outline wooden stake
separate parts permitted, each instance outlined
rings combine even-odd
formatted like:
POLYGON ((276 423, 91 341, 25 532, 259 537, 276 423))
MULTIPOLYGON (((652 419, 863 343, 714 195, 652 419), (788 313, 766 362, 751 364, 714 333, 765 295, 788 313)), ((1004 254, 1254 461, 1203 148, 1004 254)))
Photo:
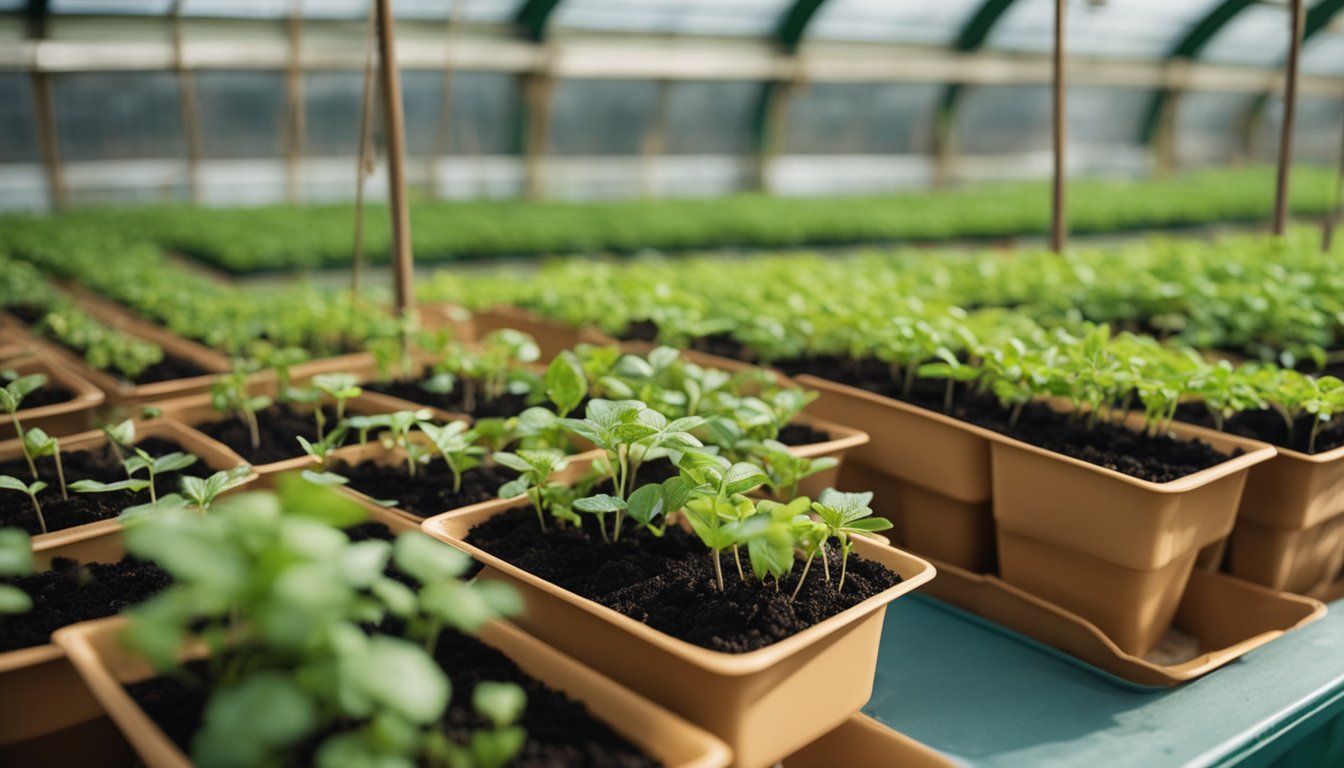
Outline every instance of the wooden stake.
POLYGON ((1066 9, 1065 0, 1055 0, 1055 11, 1052 108, 1053 112, 1053 173, 1051 239, 1051 248, 1056 253, 1063 253, 1067 241, 1065 182, 1066 170, 1065 155, 1067 142, 1066 129, 1065 38, 1066 9))
POLYGON ((1279 152, 1273 232, 1277 237, 1286 234, 1288 220, 1292 157, 1300 50, 1304 25, 1304 0, 1292 0, 1291 37, 1288 57, 1279 152))
POLYGON ((57 130, 54 102, 50 75, 44 72, 32 72, 31 77, 31 84, 40 151, 48 182, 50 206, 54 212, 64 210, 68 204, 68 195, 63 174, 59 138, 57 130))
POLYGON ((405 171, 404 117, 399 74, 395 53, 394 24, 391 0, 378 0, 379 45, 389 178, 396 307, 402 318, 408 318, 414 308, 413 277, 413 263, 408 202, 406 198, 405 171))

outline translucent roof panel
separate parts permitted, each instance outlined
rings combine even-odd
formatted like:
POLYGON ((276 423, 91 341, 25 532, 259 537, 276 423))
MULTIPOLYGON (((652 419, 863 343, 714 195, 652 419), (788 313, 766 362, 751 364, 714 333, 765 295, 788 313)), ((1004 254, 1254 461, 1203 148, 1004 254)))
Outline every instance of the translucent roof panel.
POLYGON ((553 27, 600 31, 701 35, 765 37, 776 32, 792 0, 564 0, 558 6, 551 21, 553 27))
POLYGON ((1277 67, 1286 55, 1290 33, 1290 15, 1287 6, 1254 5, 1244 10, 1236 16, 1211 39, 1200 55, 1201 60, 1215 63, 1277 67))
POLYGON ((183 0, 182 13, 187 16, 242 18, 276 18, 287 16, 290 11, 290 0, 183 0))
POLYGON ((981 0, 831 0, 823 3, 808 27, 807 37, 822 40, 852 40, 911 43, 947 46, 952 43, 975 12, 983 4, 981 0))
MULTIPOLYGON (((460 21, 475 23, 494 23, 498 24, 511 23, 515 18, 526 0, 460 0, 462 4, 457 16, 460 21)), ((398 18, 409 19, 438 19, 447 20, 454 5, 458 0, 395 0, 394 11, 398 18)))
MULTIPOLYGON (((1161 58, 1169 54, 1181 38, 1222 0, 1107 0, 1103 3, 1069 2, 1066 13, 1067 47, 1070 55, 1142 59, 1161 58)), ((1016 0, 993 28, 985 46, 992 50, 1041 53, 1052 50, 1054 22, 1054 0, 1016 0)))
MULTIPOLYGON (((170 12, 174 0, 51 0, 50 11, 56 14, 120 15, 165 15, 170 12)), ((0 0, 0 8, 5 7, 5 3, 0 0)))
POLYGON ((1327 75, 1344 76, 1344 30, 1340 31, 1327 30, 1319 33, 1306 43, 1302 51, 1301 67, 1304 73, 1314 75, 1327 75))
POLYGON ((785 132, 785 152, 789 154, 904 154, 929 152, 933 146, 933 131, 939 99, 944 89, 942 85, 928 84, 815 83, 802 94, 790 100, 785 132))

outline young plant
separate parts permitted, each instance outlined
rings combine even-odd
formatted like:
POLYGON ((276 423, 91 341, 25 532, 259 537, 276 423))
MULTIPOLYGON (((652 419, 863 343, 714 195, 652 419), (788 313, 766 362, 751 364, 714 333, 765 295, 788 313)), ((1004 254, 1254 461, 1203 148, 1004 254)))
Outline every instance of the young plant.
POLYGON ((825 456, 812 458, 797 456, 785 445, 774 440, 766 440, 751 446, 750 455, 757 460, 765 470, 769 478, 766 484, 777 500, 796 498, 802 480, 838 466, 839 460, 833 457, 825 456))
POLYGON ((387 430, 382 443, 389 448, 400 448, 404 454, 409 477, 416 478, 418 465, 427 457, 427 450, 418 442, 411 439, 411 433, 421 424, 426 422, 431 416, 429 410, 401 411, 370 417, 352 417, 346 421, 360 430, 360 444, 364 443, 368 430, 377 427, 382 427, 387 430))
POLYGON ((271 398, 263 395, 253 396, 248 392, 247 377, 252 372, 242 366, 236 366, 232 372, 216 381, 211 387, 211 401, 214 408, 218 411, 232 414, 243 422, 248 430, 251 447, 255 450, 260 448, 260 434, 256 413, 269 407, 273 402, 271 398))
POLYGON ((126 467, 126 459, 131 453, 136 436, 135 422, 129 418, 118 423, 105 425, 101 428, 108 440, 108 445, 115 452, 129 478, 131 473, 126 467))
POLYGON ((25 483, 17 478, 6 475, 0 475, 0 490, 10 490, 24 493, 28 496, 39 523, 39 530, 44 534, 48 532, 43 513, 37 495, 48 486, 44 481, 38 480, 31 483, 25 483))
MULTIPOLYGON (((34 374, 20 377, 7 383, 0 391, 0 409, 9 415, 16 435, 22 437, 25 433, 18 415, 23 401, 28 395, 45 385, 47 380, 46 376, 42 374, 34 374)), ((38 475, 34 461, 25 444, 23 451, 24 457, 33 480, 37 481, 38 475)))
POLYGON ((49 456, 53 458, 56 469, 60 489, 63 500, 69 499, 65 480, 59 442, 57 438, 52 437, 39 428, 33 428, 23 433, 22 443, 25 454, 35 459, 49 456))
POLYGON ((573 352, 566 350, 556 357, 549 366, 543 379, 546 395, 554 406, 559 417, 567 417, 582 401, 588 395, 588 381, 581 364, 573 352))
MULTIPOLYGON (((0 579, 24 576, 33 573, 34 569, 31 547, 31 539, 25 530, 14 528, 0 528, 0 579)), ((25 613, 32 609, 32 601, 29 595, 17 587, 11 585, 0 583, 0 615, 25 613)))
POLYGON ((172 452, 156 458, 139 447, 131 446, 134 454, 123 463, 129 476, 124 480, 108 483, 88 479, 76 481, 69 486, 71 490, 81 493, 106 493, 127 490, 134 492, 149 490, 151 505, 156 504, 158 499, 155 484, 158 477, 169 472, 179 471, 195 464, 198 460, 196 456, 179 452, 172 452), (135 477, 142 471, 146 472, 147 478, 135 477))
POLYGON ((752 500, 744 495, 763 484, 768 478, 758 466, 744 463, 731 464, 719 457, 693 452, 682 466, 683 472, 694 486, 691 499, 685 504, 684 511, 693 531, 710 550, 718 588, 722 592, 725 588, 722 572, 721 551, 732 548, 740 577, 745 579, 737 553, 739 548, 754 532, 747 524, 756 511, 752 500))
POLYGON ((343 422, 315 443, 309 441, 301 435, 296 435, 296 439, 300 444, 305 454, 316 461, 317 470, 305 469, 301 473, 307 481, 322 485, 342 485, 348 483, 348 479, 328 470, 328 462, 333 451, 342 446, 349 427, 347 422, 343 422))
POLYGON ((453 474, 453 493, 460 493, 462 477, 465 472, 479 465, 485 451, 483 447, 475 445, 476 433, 468 429, 465 421, 455 421, 439 426, 422 420, 417 426, 430 440, 453 474))
MULTIPOLYGON (((499 491, 500 498, 509 498, 526 494, 536 511, 540 527, 544 532, 547 528, 546 523, 547 498, 551 475, 565 468, 568 460, 561 451, 551 449, 547 450, 521 450, 516 453, 506 452, 495 452, 492 458, 495 463, 519 472, 519 476, 502 486, 499 491)), ((567 509, 567 518, 578 524, 577 516, 567 509)), ((553 511, 557 509, 553 505, 549 507, 553 511)))
MULTIPOLYGON (((358 385, 358 381, 355 376, 345 373, 320 374, 313 378, 312 383, 315 389, 331 398, 335 403, 335 419, 338 423, 345 418, 345 409, 347 401, 362 394, 362 390, 358 385)), ((314 416, 317 428, 317 436, 319 441, 323 439, 326 419, 322 408, 319 403, 314 409, 314 416)))
POLYGON ((873 517, 873 511, 869 506, 873 496, 872 492, 848 493, 826 488, 811 506, 813 510, 827 527, 829 537, 836 538, 840 545, 842 564, 837 592, 842 591, 845 579, 848 558, 853 546, 852 536, 887 530, 893 527, 891 521, 880 517, 873 517))
POLYGON ((220 495, 244 484, 251 473, 251 466, 242 465, 232 469, 216 472, 206 478, 202 478, 186 475, 181 478, 181 494, 200 513, 208 512, 220 495))

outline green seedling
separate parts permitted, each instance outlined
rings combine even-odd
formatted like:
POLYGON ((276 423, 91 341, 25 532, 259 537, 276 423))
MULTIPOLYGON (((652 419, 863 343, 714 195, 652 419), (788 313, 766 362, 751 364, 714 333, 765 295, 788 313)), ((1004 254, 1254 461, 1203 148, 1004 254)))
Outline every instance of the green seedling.
MULTIPOLYGON (((506 452, 495 452, 492 457, 495 463, 519 472, 519 477, 503 485, 499 491, 500 498, 510 498, 525 494, 534 507, 542 531, 546 530, 546 499, 552 474, 566 468, 567 460, 564 454, 557 450, 521 450, 516 453, 506 452)), ((579 522, 572 512, 565 509, 571 522, 579 522)))
POLYGON ((873 516, 873 511, 869 505, 873 496, 872 492, 854 493, 839 492, 833 489, 825 489, 811 507, 828 529, 828 537, 836 538, 840 545, 842 564, 837 592, 843 590, 848 558, 853 546, 852 536, 892 529, 892 523, 888 519, 873 516))
MULTIPOLYGON (((335 403, 335 419, 338 423, 345 418, 345 410, 347 401, 362 394, 362 390, 358 385, 358 381, 356 377, 350 374, 343 373, 320 374, 313 378, 312 382, 315 389, 331 398, 335 403)), ((316 422, 318 440, 322 440, 325 428, 325 415, 320 405, 314 408, 314 415, 316 422)))
POLYGON ((580 362, 573 352, 565 351, 556 357, 549 366, 543 380, 546 394, 556 409, 557 414, 562 418, 567 417, 582 401, 588 392, 588 382, 580 362))
POLYGON ((231 413, 242 421, 248 430, 251 447, 255 450, 260 448, 260 434, 256 413, 270 407, 273 401, 270 397, 262 395, 254 396, 248 392, 247 378, 251 371, 237 365, 231 374, 222 377, 211 386, 211 403, 218 412, 231 413))
POLYGON ((834 457, 824 456, 812 458, 797 456, 785 445, 774 440, 766 440, 751 446, 750 453, 764 468, 769 479, 766 484, 777 499, 796 497, 802 480, 833 468, 840 462, 834 457))
POLYGON ((251 466, 242 465, 232 469, 216 472, 206 478, 201 478, 185 475, 181 478, 181 494, 198 511, 205 514, 221 494, 243 485, 251 474, 251 466))
MULTIPOLYGON (((28 395, 45 385, 48 378, 42 374, 33 374, 20 377, 7 383, 0 391, 0 409, 9 415, 16 435, 21 436, 25 433, 18 415, 23 401, 28 395)), ((39 478, 33 458, 24 445, 23 451, 24 457, 31 475, 35 481, 39 478)))
POLYGON ((160 457, 154 457, 142 449, 132 446, 134 454, 124 462, 129 478, 111 483, 105 483, 89 479, 79 480, 69 485, 70 489, 80 493, 106 493, 120 491, 138 492, 145 490, 149 491, 151 505, 158 502, 155 484, 158 477, 169 472, 179 471, 195 464, 199 460, 195 456, 179 452, 173 452, 160 457), (146 472, 147 478, 135 477, 142 471, 146 472))
POLYGON ((131 473, 126 467, 126 460, 136 439, 136 429, 134 420, 127 419, 115 424, 103 425, 102 430, 108 440, 108 444, 116 454, 126 471, 128 478, 131 473))
POLYGON ((50 436, 44 431, 38 428, 32 428, 23 434, 23 449, 27 455, 35 459, 49 456, 53 458, 56 469, 60 489, 63 501, 69 498, 66 485, 59 443, 58 439, 50 436))
MULTIPOLYGON (((31 548, 31 539, 25 530, 13 528, 0 528, 0 579, 24 576, 35 572, 31 548)), ((32 601, 29 595, 17 587, 11 585, 0 583, 0 615, 26 613, 32 609, 32 601)))
POLYGON ((417 425, 420 431, 426 435, 449 468, 453 476, 453 491, 457 494, 461 489, 462 476, 465 472, 479 465, 486 449, 475 444, 476 432, 468 429, 465 421, 453 421, 441 426, 422 421, 417 425))
POLYGON ((38 500, 38 494, 48 486, 44 481, 38 480, 31 483, 25 483, 17 478, 6 475, 0 475, 0 490, 8 490, 20 492, 26 494, 29 498, 39 523, 39 530, 44 534, 48 532, 41 506, 38 500))

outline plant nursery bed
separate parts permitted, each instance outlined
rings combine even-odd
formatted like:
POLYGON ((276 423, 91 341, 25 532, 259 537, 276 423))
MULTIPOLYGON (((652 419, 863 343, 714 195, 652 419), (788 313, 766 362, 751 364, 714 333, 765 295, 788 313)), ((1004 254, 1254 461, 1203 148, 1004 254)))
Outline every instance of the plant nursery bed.
POLYGON ((47 384, 26 396, 23 401, 23 408, 31 409, 68 402, 76 397, 75 393, 57 385, 47 384))
POLYGON ((413 477, 409 476, 404 465, 390 466, 371 461, 352 463, 341 461, 332 465, 332 471, 348 478, 350 488, 377 500, 396 500, 398 509, 420 517, 428 517, 447 511, 498 498, 500 487, 517 476, 516 472, 497 466, 482 466, 463 472, 460 489, 454 491, 452 473, 423 468, 413 477))
MULTIPOLYGON (((460 744, 485 722, 470 707, 472 692, 480 681, 511 682, 522 686, 527 696, 527 705, 519 724, 527 731, 527 741, 519 754, 508 764, 517 768, 555 768, 561 766, 591 766, 595 768, 639 768, 660 765, 610 728, 591 716, 581 703, 523 673, 506 655, 471 637, 451 632, 445 634, 436 648, 435 658, 452 680, 452 698, 444 718, 446 734, 460 744)), ((160 677, 126 686, 128 692, 178 747, 189 754, 191 737, 199 729, 209 690, 201 686, 190 686, 175 678, 160 677)), ((197 662, 190 666, 204 673, 205 662, 197 662)))
MULTIPOLYGON (((1275 409, 1245 410, 1225 419, 1224 430, 1229 433, 1251 438, 1304 453, 1323 453, 1344 445, 1344 423, 1334 422, 1319 429, 1313 445, 1309 445, 1313 418, 1312 414, 1304 414, 1295 420, 1291 434, 1283 417, 1275 409)), ((1197 404, 1183 404, 1177 408, 1177 419, 1207 427, 1215 427, 1215 421, 1206 408, 1197 404)))
MULTIPOLYGON (((530 405, 526 396, 507 393, 491 400, 477 398, 473 408, 468 409, 465 399, 465 387, 459 386, 447 393, 437 393, 424 389, 420 379, 399 379, 387 382, 371 382, 361 385, 365 390, 428 406, 449 412, 466 414, 476 418, 510 417, 518 415, 530 405)), ((582 403, 577 410, 582 413, 582 403)))
MULTIPOLYGON (((47 458, 38 460, 39 477, 48 484, 38 497, 49 532, 117 517, 125 507, 148 501, 148 494, 125 491, 81 494, 71 491, 68 499, 61 499, 59 479, 53 462, 47 458)), ((117 454, 108 448, 94 450, 62 451, 61 460, 67 484, 84 479, 107 483, 125 479, 125 471, 117 454)), ((20 493, 11 492, 0 496, 0 527, 19 527, 34 535, 42 533, 29 498, 20 493)), ((155 489, 160 495, 176 491, 182 474, 205 478, 213 472, 202 460, 180 471, 167 473, 156 478, 155 489)), ((173 440, 150 436, 135 445, 156 457, 175 452, 191 453, 173 440)), ((17 459, 0 463, 0 475, 7 475, 27 480, 30 476, 25 460, 17 459)))
POLYGON ((907 403, 1001 433, 1033 445, 1151 482, 1168 482, 1216 465, 1233 457, 1198 439, 1183 441, 1166 435, 1148 436, 1109 422, 1102 422, 1089 429, 1043 402, 1033 401, 1023 408, 1016 424, 1011 424, 1007 413, 995 398, 976 394, 959 385, 954 388, 951 411, 944 410, 946 387, 942 382, 917 378, 907 396, 891 375, 888 365, 876 360, 853 360, 837 357, 816 357, 775 364, 788 375, 808 374, 834 381, 907 403))
POLYGON ((54 630, 74 623, 111 616, 153 595, 168 585, 170 576, 154 565, 126 557, 115 563, 82 563, 60 557, 53 561, 51 570, 25 576, 5 579, 4 583, 17 587, 32 597, 33 607, 28 613, 0 615, 0 653, 46 644, 54 630))
MULTIPOLYGON (((789 597, 797 583, 797 573, 788 575, 776 589, 738 578, 730 551, 723 554, 726 590, 721 593, 715 585, 714 569, 703 544, 690 533, 674 526, 661 539, 631 528, 615 543, 603 542, 589 530, 572 527, 542 532, 531 508, 514 508, 473 527, 466 541, 551 583, 631 617, 669 635, 704 648, 727 653, 746 653, 769 646, 858 604, 902 581, 900 576, 879 563, 851 555, 842 593, 827 585, 820 568, 815 565, 797 599, 790 604, 789 597)), ((837 579, 841 567, 839 555, 829 552, 831 579, 837 579)))
MULTIPOLYGON (((248 426, 238 417, 226 416, 215 421, 196 424, 195 428, 209 437, 225 445, 254 465, 265 465, 302 456, 302 449, 296 438, 300 436, 313 442, 317 441, 315 420, 312 413, 298 410, 285 403, 276 403, 256 413, 259 445, 254 448, 248 426)), ((332 408, 322 407, 333 427, 337 421, 332 408)))

